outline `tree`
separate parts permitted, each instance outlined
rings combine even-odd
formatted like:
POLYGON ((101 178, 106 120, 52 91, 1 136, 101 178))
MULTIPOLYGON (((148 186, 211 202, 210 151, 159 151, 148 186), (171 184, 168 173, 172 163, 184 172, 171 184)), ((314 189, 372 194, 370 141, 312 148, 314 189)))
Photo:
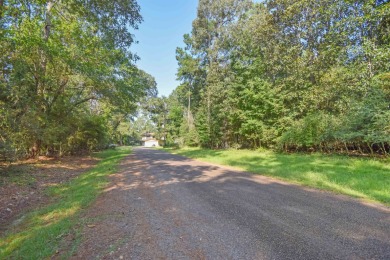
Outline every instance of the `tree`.
MULTIPOLYGON (((285 150, 367 152, 387 153, 389 148, 387 113, 390 102, 389 51, 390 9, 388 4, 379 1, 341 0, 270 0, 259 3, 229 0, 213 1, 203 0, 199 2, 197 17, 193 23, 192 33, 184 37, 185 48, 176 50, 179 66, 178 77, 183 83, 174 91, 181 112, 187 111, 187 119, 193 118, 200 145, 212 148, 237 147, 278 147, 285 150)), ((183 139, 188 128, 183 127, 179 137, 183 139)))
MULTIPOLYGON (((137 58, 128 50, 134 40, 130 28, 136 28, 142 20, 137 3, 132 0, 116 0, 109 3, 100 0, 82 1, 77 0, 65 1, 32 1, 2 1, 0 7, 2 17, 0 45, 7 51, 0 56, 0 97, 2 109, 9 112, 2 115, 5 122, 1 127, 10 143, 18 150, 28 150, 32 156, 51 150, 55 150, 78 131, 71 123, 76 119, 85 118, 85 124, 89 124, 88 114, 102 116, 102 107, 107 106, 120 113, 129 114, 136 110, 139 99, 155 90, 154 80, 147 74, 136 67, 134 63, 137 58)), ((96 119, 97 124, 105 124, 102 120, 96 119)))

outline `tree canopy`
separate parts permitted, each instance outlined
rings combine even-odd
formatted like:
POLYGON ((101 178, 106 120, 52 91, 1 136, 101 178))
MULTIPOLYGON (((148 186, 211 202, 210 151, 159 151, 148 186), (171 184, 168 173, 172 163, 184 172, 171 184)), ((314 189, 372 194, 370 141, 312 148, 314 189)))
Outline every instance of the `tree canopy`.
POLYGON ((385 154, 389 152, 390 134, 390 7, 387 1, 335 0, 267 0, 260 3, 238 0, 220 0, 216 1, 200 0, 197 15, 191 33, 184 36, 185 48, 177 48, 178 78, 182 83, 165 102, 167 102, 167 129, 172 137, 171 142, 186 145, 199 145, 211 148, 247 147, 251 148, 266 147, 289 151, 364 152, 385 154))
POLYGON ((134 40, 132 32, 142 20, 140 8, 135 0, 116 0, 112 1, 90 0, 86 1, 76 0, 39 0, 17 1, 9 0, 0 2, 0 70, 0 150, 12 151, 21 156, 30 155, 61 153, 70 153, 101 148, 114 141, 115 133, 121 121, 127 120, 136 110, 140 99, 148 95, 156 96, 156 84, 153 77, 136 67, 135 62, 138 58, 130 52, 130 47, 134 40))
POLYGON ((177 48, 176 56, 179 66, 177 76, 181 83, 169 97, 157 97, 155 78, 136 67, 137 56, 130 51, 135 38, 132 33, 142 21, 140 8, 135 0, 115 0, 110 2, 99 0, 29 0, 25 1, 1 0, 0 5, 0 91, 0 151, 12 152, 16 156, 35 156, 39 154, 65 154, 102 148, 111 143, 134 143, 139 137, 141 131, 153 131, 168 144, 199 146, 214 148, 253 148, 264 147, 288 151, 309 151, 388 154, 390 149, 390 7, 388 1, 368 0, 268 0, 257 3, 250 0, 200 0, 191 33, 184 35, 184 48, 177 48))

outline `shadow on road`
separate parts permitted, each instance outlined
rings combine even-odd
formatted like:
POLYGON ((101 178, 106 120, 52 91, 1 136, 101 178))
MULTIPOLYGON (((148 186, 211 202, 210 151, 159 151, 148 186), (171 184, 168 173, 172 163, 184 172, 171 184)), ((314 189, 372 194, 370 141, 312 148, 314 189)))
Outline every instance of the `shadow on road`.
POLYGON ((158 248, 169 258, 180 258, 186 255, 166 255, 173 250, 170 246, 179 243, 186 251, 202 255, 206 258, 287 259, 390 259, 390 217, 388 208, 374 205, 365 205, 359 201, 346 197, 289 184, 267 177, 257 176, 227 168, 208 164, 158 150, 139 148, 123 162, 119 173, 115 175, 113 185, 106 189, 106 196, 112 202, 122 201, 121 208, 131 207, 133 211, 130 215, 131 221, 140 222, 139 226, 130 232, 132 237, 142 239, 146 236, 150 238, 147 246, 132 249, 134 253, 141 257, 153 257, 152 253, 145 254, 146 247, 158 248), (196 240, 200 236, 202 241, 196 240))

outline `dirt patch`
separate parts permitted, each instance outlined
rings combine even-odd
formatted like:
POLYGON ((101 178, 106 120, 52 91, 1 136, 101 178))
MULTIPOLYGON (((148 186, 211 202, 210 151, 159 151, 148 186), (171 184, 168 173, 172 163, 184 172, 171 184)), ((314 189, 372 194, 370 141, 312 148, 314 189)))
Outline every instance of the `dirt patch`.
POLYGON ((4 232, 25 213, 31 210, 50 203, 51 199, 46 193, 47 187, 59 185, 68 181, 96 165, 98 159, 88 156, 80 156, 78 157, 65 157, 60 159, 41 157, 37 159, 25 161, 8 165, 0 165, 0 234, 4 232))

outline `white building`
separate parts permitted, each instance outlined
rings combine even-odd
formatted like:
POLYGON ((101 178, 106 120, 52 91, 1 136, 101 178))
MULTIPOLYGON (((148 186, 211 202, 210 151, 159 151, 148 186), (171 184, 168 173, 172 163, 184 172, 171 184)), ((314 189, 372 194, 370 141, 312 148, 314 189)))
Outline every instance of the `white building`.
POLYGON ((144 147, 158 147, 159 145, 159 144, 158 140, 154 139, 152 139, 144 141, 144 147))
POLYGON ((156 147, 160 146, 159 143, 159 141, 154 137, 154 133, 145 133, 142 138, 144 148, 145 147, 156 147))

